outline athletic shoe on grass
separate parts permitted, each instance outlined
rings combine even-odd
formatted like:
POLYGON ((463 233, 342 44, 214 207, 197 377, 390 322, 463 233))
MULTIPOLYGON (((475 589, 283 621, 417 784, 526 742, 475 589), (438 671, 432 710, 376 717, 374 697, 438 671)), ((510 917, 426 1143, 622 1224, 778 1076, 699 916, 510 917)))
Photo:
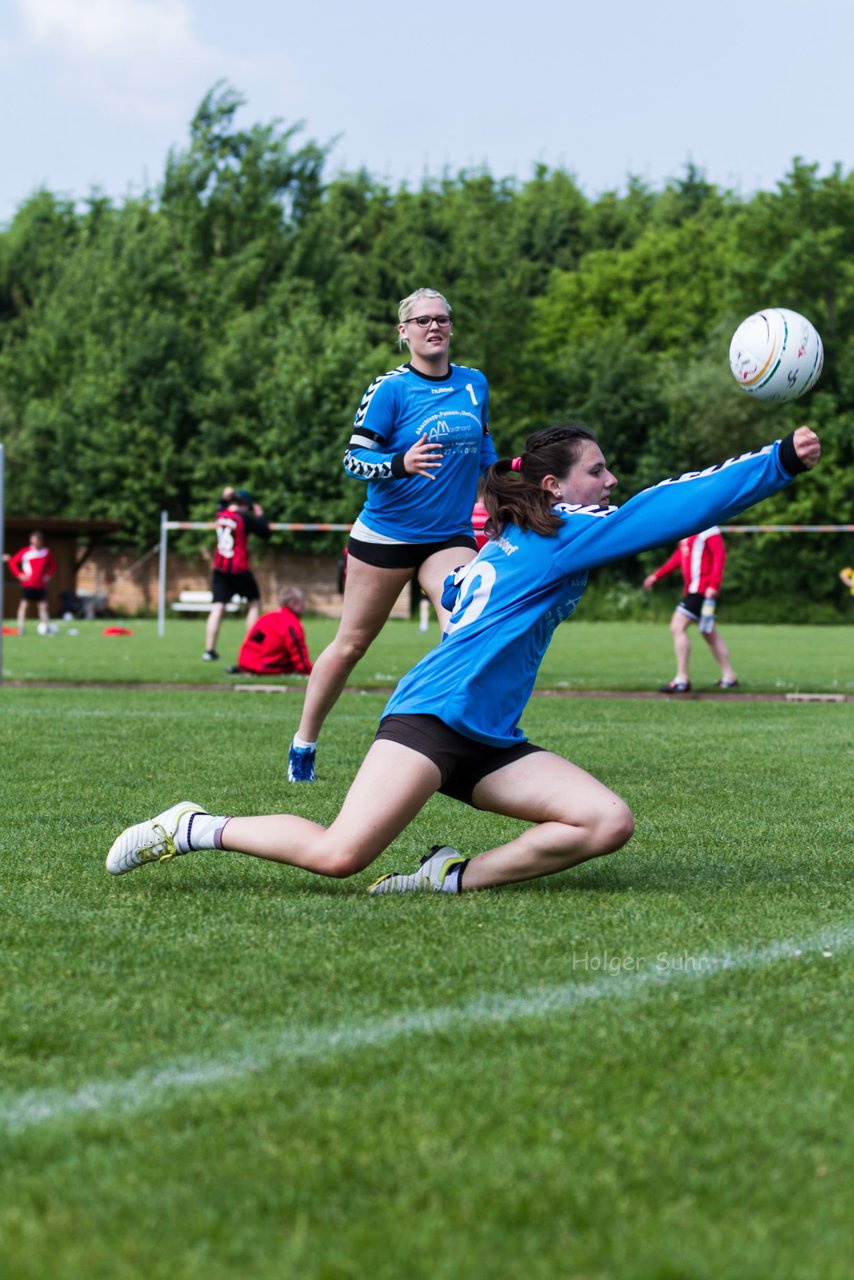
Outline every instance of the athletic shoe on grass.
POLYGON ((176 847, 175 837, 181 817, 193 813, 206 813, 204 809, 192 802, 180 802, 148 821, 129 827, 114 841, 106 860, 106 868, 113 875, 123 874, 145 863, 167 861, 183 852, 176 847))
POLYGON ((411 874, 390 873, 382 877, 369 887, 368 893, 379 894, 414 891, 435 892, 461 892, 462 872, 469 860, 461 855, 456 849, 448 846, 433 846, 430 854, 422 858, 419 869, 411 874))
POLYGON ((288 782, 316 782, 315 764, 316 758, 316 749, 312 747, 306 748, 298 748, 291 743, 289 750, 288 782))

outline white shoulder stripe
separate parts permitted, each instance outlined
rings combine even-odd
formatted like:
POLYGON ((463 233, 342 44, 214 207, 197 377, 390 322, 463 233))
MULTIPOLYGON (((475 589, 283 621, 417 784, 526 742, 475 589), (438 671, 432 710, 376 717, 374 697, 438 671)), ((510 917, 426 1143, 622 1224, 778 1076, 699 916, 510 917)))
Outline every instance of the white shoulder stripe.
POLYGON ((402 365, 381 375, 374 379, 365 392, 360 403, 355 416, 354 427, 359 427, 379 386, 387 380, 405 374, 408 370, 406 365, 402 365))
POLYGON ((596 505, 584 506, 580 504, 557 503, 553 508, 554 511, 573 515, 582 514, 600 517, 609 515, 618 510, 618 506, 612 505, 608 506, 596 505))

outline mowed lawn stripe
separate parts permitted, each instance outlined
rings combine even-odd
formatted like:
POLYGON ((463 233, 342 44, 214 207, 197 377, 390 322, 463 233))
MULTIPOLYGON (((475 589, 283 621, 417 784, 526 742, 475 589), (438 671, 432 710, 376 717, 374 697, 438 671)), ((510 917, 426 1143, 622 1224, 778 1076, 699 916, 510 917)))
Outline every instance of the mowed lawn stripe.
POLYGON ((382 1019, 297 1030, 265 1039, 254 1037, 251 1047, 225 1054, 218 1060, 183 1060, 158 1069, 144 1068, 118 1081, 97 1080, 71 1091, 36 1090, 0 1099, 0 1126, 11 1135, 42 1124, 103 1112, 127 1114, 168 1102, 172 1093, 231 1084, 271 1066, 342 1055, 346 1056, 384 1046, 404 1037, 443 1034, 456 1028, 472 1029, 570 1014, 585 1006, 603 1001, 643 999, 676 983, 706 982, 722 974, 763 968, 783 962, 818 956, 829 958, 854 947, 854 927, 843 926, 800 940, 783 941, 763 947, 685 957, 636 957, 632 968, 606 974, 592 981, 529 989, 515 995, 484 995, 456 1006, 446 1005, 382 1019))

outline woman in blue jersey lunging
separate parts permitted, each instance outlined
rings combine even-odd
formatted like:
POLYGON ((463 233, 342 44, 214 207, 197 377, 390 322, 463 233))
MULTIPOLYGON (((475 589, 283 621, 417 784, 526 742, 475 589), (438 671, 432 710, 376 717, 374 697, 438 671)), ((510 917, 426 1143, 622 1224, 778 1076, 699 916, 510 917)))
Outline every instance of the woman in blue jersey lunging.
POLYGON ((328 829, 293 814, 244 817, 213 816, 189 802, 177 804, 154 819, 127 829, 115 840, 106 862, 113 875, 197 849, 233 850, 340 878, 362 871, 394 841, 438 790, 477 808, 533 824, 506 844, 471 855, 438 845, 413 874, 386 874, 371 887, 372 892, 477 890, 552 874, 623 847, 634 832, 631 811, 617 795, 580 767, 527 741, 519 723, 554 628, 576 610, 591 568, 682 537, 739 514, 818 463, 821 443, 809 427, 800 427, 783 440, 709 468, 664 481, 615 508, 608 501, 616 482, 589 430, 573 425, 534 433, 520 458, 499 461, 487 472, 483 496, 493 533, 478 557, 449 578, 443 598, 450 615, 442 641, 403 678, 388 702, 378 731, 337 816, 328 829))
POLYGON ((441 601, 445 576, 476 554, 471 518, 480 475, 497 457, 488 430, 488 383, 481 371, 450 363, 451 306, 440 292, 420 288, 399 303, 398 341, 409 348, 409 361, 373 380, 359 406, 344 463, 346 473, 367 484, 366 500, 349 538, 342 614, 337 634, 316 661, 307 686, 300 722, 289 750, 289 781, 314 782, 317 741, 324 721, 343 690, 350 673, 381 630, 404 587, 415 576, 443 624, 447 617, 441 601))

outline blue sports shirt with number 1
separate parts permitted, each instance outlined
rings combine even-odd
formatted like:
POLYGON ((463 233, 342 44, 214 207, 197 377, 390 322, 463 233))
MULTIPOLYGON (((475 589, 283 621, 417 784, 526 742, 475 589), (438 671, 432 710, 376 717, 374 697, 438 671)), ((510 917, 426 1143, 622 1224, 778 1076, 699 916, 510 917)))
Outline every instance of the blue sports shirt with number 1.
POLYGON ((367 482, 367 497, 359 519, 372 533, 397 541, 415 543, 439 542, 456 536, 472 534, 472 514, 479 476, 497 457, 488 429, 488 382, 480 370, 452 364, 447 375, 440 377, 425 376, 405 364, 375 379, 364 395, 358 409, 344 465, 349 475, 367 482), (424 436, 442 446, 441 466, 432 473, 435 478, 404 474, 403 455, 424 436))
POLYGON ((784 440, 701 471, 666 480, 628 500, 622 507, 555 506, 561 524, 554 535, 546 536, 510 525, 483 547, 478 556, 447 580, 442 604, 452 612, 441 642, 402 679, 383 711, 387 714, 430 714, 471 739, 502 748, 526 740, 519 722, 555 627, 576 611, 591 569, 664 543, 671 543, 734 516, 787 484, 802 469, 790 436, 784 440))

